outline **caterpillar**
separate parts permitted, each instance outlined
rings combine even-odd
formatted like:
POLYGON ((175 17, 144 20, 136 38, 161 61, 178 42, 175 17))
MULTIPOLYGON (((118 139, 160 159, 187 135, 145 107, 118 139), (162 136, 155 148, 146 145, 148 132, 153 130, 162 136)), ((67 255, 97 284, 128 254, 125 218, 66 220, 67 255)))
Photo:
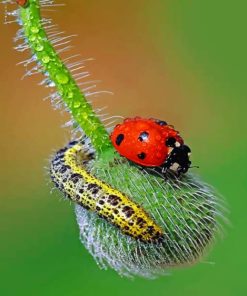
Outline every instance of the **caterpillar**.
MULTIPOLYGON (((141 276, 147 278, 153 277, 165 273, 167 268, 191 264, 198 261, 221 229, 220 219, 224 212, 224 206, 215 190, 190 173, 179 178, 174 177, 165 179, 156 172, 139 167, 120 157, 114 149, 110 140, 108 132, 104 124, 106 119, 93 108, 87 99, 95 93, 91 91, 93 86, 87 85, 88 81, 78 82, 88 76, 87 72, 77 73, 84 65, 84 61, 73 61, 74 55, 62 61, 59 55, 69 49, 67 37, 60 34, 50 19, 41 17, 40 7, 46 8, 54 5, 54 0, 17 0, 18 9, 11 12, 7 12, 7 16, 14 17, 21 28, 17 33, 15 40, 22 42, 15 47, 20 51, 30 50, 32 54, 30 58, 23 62, 26 69, 26 76, 37 74, 43 74, 44 78, 41 84, 56 89, 50 96, 53 106, 57 109, 63 108, 70 113, 72 120, 66 125, 74 127, 75 135, 78 131, 80 135, 55 154, 50 163, 50 176, 55 185, 64 196, 76 203, 76 216, 80 231, 81 240, 100 266, 104 268, 111 267, 123 276, 141 276)), ((14 3, 6 0, 2 3, 14 3)))
POLYGON ((139 205, 134 202, 127 196, 114 188, 110 185, 105 183, 91 175, 86 165, 95 157, 93 150, 89 148, 86 137, 83 140, 70 142, 68 146, 58 151, 51 162, 51 178, 58 188, 71 200, 87 209, 95 212, 100 216, 119 228, 122 232, 145 242, 149 242, 162 241, 162 230, 148 215, 139 205))

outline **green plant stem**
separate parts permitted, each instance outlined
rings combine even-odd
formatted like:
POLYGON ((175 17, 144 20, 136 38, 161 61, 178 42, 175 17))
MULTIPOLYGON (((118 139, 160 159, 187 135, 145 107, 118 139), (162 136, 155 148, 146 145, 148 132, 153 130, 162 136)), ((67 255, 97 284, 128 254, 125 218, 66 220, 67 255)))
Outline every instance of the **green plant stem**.
POLYGON ((87 101, 84 94, 83 94, 73 78, 67 67, 63 63, 48 39, 45 31, 41 24, 40 5, 38 0, 29 0, 29 5, 24 8, 20 8, 20 16, 23 27, 25 37, 33 53, 37 58, 37 62, 41 64, 45 73, 48 73, 50 79, 54 83, 61 98, 69 109, 74 120, 83 130, 87 136, 91 139, 93 145, 97 152, 101 152, 112 146, 107 132, 104 126, 93 110, 91 105, 87 101))

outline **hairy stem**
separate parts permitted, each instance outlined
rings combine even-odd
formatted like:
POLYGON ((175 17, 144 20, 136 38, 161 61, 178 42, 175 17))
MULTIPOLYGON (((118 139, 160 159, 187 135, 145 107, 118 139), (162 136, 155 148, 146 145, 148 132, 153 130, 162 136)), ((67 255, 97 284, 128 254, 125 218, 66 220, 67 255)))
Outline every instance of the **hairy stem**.
POLYGON ((44 70, 55 85, 61 98, 69 109, 73 118, 78 125, 82 128, 86 135, 90 138, 93 145, 97 152, 101 152, 111 147, 111 144, 108 133, 102 123, 93 110, 91 105, 87 101, 84 94, 83 94, 73 78, 71 74, 56 52, 50 41, 48 40, 47 35, 42 25, 41 21, 39 0, 29 0, 29 5, 25 7, 20 8, 20 16, 23 27, 25 37, 33 53, 37 59, 37 62, 41 64, 44 70))

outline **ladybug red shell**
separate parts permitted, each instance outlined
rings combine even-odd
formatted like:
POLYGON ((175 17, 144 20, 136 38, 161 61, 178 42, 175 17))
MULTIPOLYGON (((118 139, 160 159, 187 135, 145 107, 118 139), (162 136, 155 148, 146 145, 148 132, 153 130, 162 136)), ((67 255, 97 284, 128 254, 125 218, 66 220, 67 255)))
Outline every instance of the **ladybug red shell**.
POLYGON ((169 125, 164 121, 151 118, 150 119, 146 119, 139 117, 125 119, 123 123, 116 126, 110 136, 113 145, 120 155, 125 157, 131 161, 142 166, 151 167, 162 167, 162 172, 166 172, 167 169, 171 170, 179 174, 187 172, 191 164, 189 157, 191 151, 189 147, 185 145, 183 140, 179 134, 172 125, 169 125))

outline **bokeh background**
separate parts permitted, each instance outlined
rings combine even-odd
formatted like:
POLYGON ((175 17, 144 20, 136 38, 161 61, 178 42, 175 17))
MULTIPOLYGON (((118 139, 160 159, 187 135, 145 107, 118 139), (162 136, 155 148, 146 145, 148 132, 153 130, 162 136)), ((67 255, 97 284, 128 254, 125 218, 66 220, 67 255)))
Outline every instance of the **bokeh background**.
POLYGON ((213 0, 202 1, 192 0, 157 0, 153 1, 143 0, 120 1, 106 0, 74 1, 64 0, 65 7, 57 8, 55 12, 46 12, 66 33, 79 35, 72 43, 76 46, 69 54, 80 53, 85 57, 93 57, 97 60, 88 63, 87 68, 92 74, 91 79, 102 79, 99 89, 112 90, 115 96, 101 95, 97 102, 99 106, 109 105, 109 114, 127 116, 141 115, 160 118, 174 124, 193 149, 193 163, 200 166, 199 173, 203 179, 213 185, 226 199, 229 205, 231 226, 227 226, 226 237, 217 243, 203 262, 191 268, 174 270, 171 275, 154 280, 135 279, 131 280, 119 277, 113 270, 101 271, 80 243, 78 228, 76 224, 73 205, 50 193, 49 178, 45 169, 52 151, 62 146, 69 138, 69 132, 59 127, 66 121, 66 116, 51 109, 50 102, 41 100, 48 95, 48 90, 37 85, 42 76, 21 80, 25 69, 15 65, 29 55, 14 52, 12 40, 18 25, 4 25, 4 6, 0 5, 0 66, 1 135, 0 264, 0 295, 9 295, 89 295, 112 296, 185 295, 247 295, 246 269, 247 263, 246 213, 247 205, 246 154, 247 146, 246 127, 247 89, 246 76, 247 66, 246 15, 247 1, 213 0))

